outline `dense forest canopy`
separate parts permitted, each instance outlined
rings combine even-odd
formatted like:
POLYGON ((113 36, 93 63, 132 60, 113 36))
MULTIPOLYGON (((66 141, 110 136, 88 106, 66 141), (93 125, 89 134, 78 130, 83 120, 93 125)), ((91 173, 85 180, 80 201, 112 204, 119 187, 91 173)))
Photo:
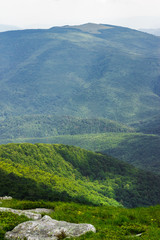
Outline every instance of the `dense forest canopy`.
POLYGON ((0 195, 9 195, 21 199, 25 198, 26 199, 37 200, 39 199, 54 200, 73 201, 96 205, 103 205, 124 206, 131 207, 153 205, 160 203, 160 193, 159 186, 160 176, 137 169, 127 164, 108 156, 96 153, 72 146, 58 144, 54 145, 50 144, 35 144, 26 143, 22 144, 9 144, 0 146, 0 195))

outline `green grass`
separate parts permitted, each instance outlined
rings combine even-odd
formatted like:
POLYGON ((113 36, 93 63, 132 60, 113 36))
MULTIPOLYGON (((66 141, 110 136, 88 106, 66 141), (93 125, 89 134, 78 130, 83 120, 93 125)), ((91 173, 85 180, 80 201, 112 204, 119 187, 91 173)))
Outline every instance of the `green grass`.
MULTIPOLYGON (((43 207, 54 208, 54 212, 49 215, 54 219, 76 223, 86 223, 93 224, 96 229, 96 233, 88 233, 80 237, 70 239, 79 240, 118 240, 133 239, 152 240, 156 240, 160 239, 160 206, 145 208, 128 209, 124 208, 108 207, 103 206, 97 207, 90 206, 73 203, 53 202, 40 202, 22 201, 14 200, 10 201, 2 201, 2 207, 16 207, 23 210, 25 206, 30 207, 36 206, 43 207), (136 234, 143 234, 139 237, 135 237, 136 234)), ((1 239, 3 239, 3 235, 5 231, 11 230, 14 226, 20 222, 26 221, 24 219, 18 216, 14 219, 15 215, 6 213, 2 216, 0 213, 1 230, 0 228, 1 239), (12 220, 12 225, 9 224, 12 220)))
POLYGON ((1 240, 4 239, 5 232, 10 231, 19 224, 23 222, 25 222, 29 220, 27 217, 23 216, 19 216, 15 214, 8 212, 0 212, 0 238, 1 240))

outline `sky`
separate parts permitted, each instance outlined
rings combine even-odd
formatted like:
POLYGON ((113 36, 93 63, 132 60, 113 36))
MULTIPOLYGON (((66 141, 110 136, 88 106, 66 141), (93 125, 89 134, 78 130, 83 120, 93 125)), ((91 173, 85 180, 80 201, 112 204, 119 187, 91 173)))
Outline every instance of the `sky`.
POLYGON ((13 25, 17 26, 21 28, 48 28, 53 26, 74 25, 78 25, 90 22, 97 23, 111 24, 116 25, 134 28, 136 29, 143 28, 160 28, 160 0, 0 0, 0 24, 13 25))

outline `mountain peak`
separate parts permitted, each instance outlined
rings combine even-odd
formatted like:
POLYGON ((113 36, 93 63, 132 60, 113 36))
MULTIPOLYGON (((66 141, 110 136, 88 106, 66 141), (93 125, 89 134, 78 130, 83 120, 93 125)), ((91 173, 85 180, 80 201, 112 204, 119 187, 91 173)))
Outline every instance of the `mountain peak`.
POLYGON ((113 28, 113 26, 101 24, 91 23, 88 23, 80 25, 66 26, 67 27, 78 29, 84 32, 86 32, 94 34, 99 34, 100 32, 100 30, 104 29, 108 29, 113 28))

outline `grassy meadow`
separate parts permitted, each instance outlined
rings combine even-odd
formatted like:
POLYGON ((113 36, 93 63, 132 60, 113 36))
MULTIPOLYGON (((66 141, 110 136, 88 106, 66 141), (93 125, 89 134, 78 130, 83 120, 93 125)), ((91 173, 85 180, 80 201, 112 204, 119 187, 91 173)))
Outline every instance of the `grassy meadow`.
MULTIPOLYGON (((156 240, 160 239, 160 206, 149 207, 147 208, 141 208, 129 209, 117 207, 95 206, 91 206, 73 203, 55 202, 51 202, 39 201, 41 202, 23 201, 14 199, 10 201, 3 200, 1 204, 2 207, 9 207, 17 209, 28 209, 40 207, 50 208, 55 210, 49 215, 54 219, 66 221, 76 223, 89 223, 94 225, 96 229, 96 233, 88 233, 80 237, 75 238, 71 238, 71 240, 123 240, 127 239, 156 240)), ((20 223, 29 220, 23 216, 18 216, 14 214, 10 213, 0 213, 0 239, 3 240, 5 232, 13 229, 16 225, 20 223)))

